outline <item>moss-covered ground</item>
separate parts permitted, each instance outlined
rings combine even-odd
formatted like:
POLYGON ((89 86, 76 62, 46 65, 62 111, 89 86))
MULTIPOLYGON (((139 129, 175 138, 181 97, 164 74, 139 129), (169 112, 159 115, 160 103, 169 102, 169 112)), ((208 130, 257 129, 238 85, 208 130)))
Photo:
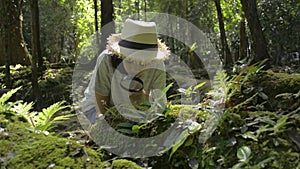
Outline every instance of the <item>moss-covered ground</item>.
MULTIPOLYGON (((81 168, 130 169, 151 167, 155 169, 182 169, 197 168, 204 169, 227 168, 270 168, 275 169, 300 168, 300 127, 300 74, 276 73, 272 71, 262 71, 250 74, 246 79, 244 75, 234 79, 229 78, 227 85, 228 91, 228 97, 225 104, 225 110, 215 130, 206 142, 199 142, 204 131, 200 130, 190 134, 176 149, 171 149, 158 156, 140 159, 123 158, 106 151, 89 139, 87 135, 80 131, 80 126, 76 121, 76 117, 57 124, 49 132, 39 132, 32 130, 28 122, 13 111, 0 111, 0 168, 10 168, 14 169, 25 168, 81 168)), ((209 95, 198 105, 178 105, 169 103, 168 109, 162 117, 157 119, 146 125, 132 122, 131 126, 126 128, 128 132, 122 133, 135 137, 147 137, 156 135, 164 131, 178 118, 189 119, 191 115, 199 124, 203 124, 207 118, 211 117, 209 109, 209 95)), ((72 73, 71 67, 64 69, 49 69, 40 81, 44 97, 48 99, 43 105, 48 106, 60 100, 67 100, 71 105, 70 92, 70 81, 72 73), (56 92, 52 92, 54 86, 56 92)), ((106 119, 115 127, 121 129, 119 124, 130 123, 115 114, 109 114, 106 119)), ((29 82, 21 79, 18 74, 14 74, 15 79, 14 86, 28 86, 29 82)), ((25 95, 30 92, 30 88, 24 88, 20 91, 25 95)), ((16 98, 13 102, 25 98, 16 98)), ((22 68, 23 73, 29 70, 22 68)))

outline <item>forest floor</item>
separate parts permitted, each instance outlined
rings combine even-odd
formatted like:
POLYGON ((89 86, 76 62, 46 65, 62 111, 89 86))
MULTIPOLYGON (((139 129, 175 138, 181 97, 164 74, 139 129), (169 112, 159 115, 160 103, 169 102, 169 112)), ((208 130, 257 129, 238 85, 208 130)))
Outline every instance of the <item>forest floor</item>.
MULTIPOLYGON (((91 140, 84 131, 76 116, 70 117, 66 120, 55 123, 47 132, 36 132, 29 122, 18 114, 15 106, 21 99, 28 103, 32 100, 30 78, 30 67, 15 66, 11 69, 13 88, 22 87, 19 91, 8 100, 2 103, 0 98, 0 168, 117 168, 173 168, 300 168, 300 114, 300 69, 293 70, 280 68, 264 71, 256 67, 248 67, 243 73, 229 76, 224 73, 218 75, 217 86, 210 89, 199 88, 191 91, 200 93, 203 97, 196 108, 188 105, 178 105, 173 101, 169 99, 170 104, 165 115, 146 126, 136 123, 130 123, 122 119, 117 115, 111 114, 109 118, 115 120, 111 123, 116 126, 121 123, 131 126, 117 129, 124 134, 136 137, 146 137, 153 136, 163 131, 180 116, 180 112, 196 112, 196 123, 203 126, 202 127, 183 136, 181 140, 177 141, 170 150, 164 151, 163 155, 141 159, 123 158, 112 154, 100 147, 91 140), (204 125, 210 124, 206 121, 212 115, 210 110, 212 94, 206 92, 210 90, 215 94, 223 87, 226 97, 224 103, 224 110, 215 128, 203 143, 202 141, 204 125)), ((71 96, 73 68, 68 66, 56 66, 48 67, 39 82, 42 93, 43 103, 39 105, 44 108, 64 100, 64 105, 73 105, 71 96)), ((70 106, 57 113, 54 117, 67 114, 75 114, 74 108, 70 106)), ((0 85, 4 87, 4 70, 0 69, 0 85)), ((178 91, 175 86, 170 89, 169 93, 176 94, 178 91)), ((27 112, 34 112, 33 108, 27 112)))

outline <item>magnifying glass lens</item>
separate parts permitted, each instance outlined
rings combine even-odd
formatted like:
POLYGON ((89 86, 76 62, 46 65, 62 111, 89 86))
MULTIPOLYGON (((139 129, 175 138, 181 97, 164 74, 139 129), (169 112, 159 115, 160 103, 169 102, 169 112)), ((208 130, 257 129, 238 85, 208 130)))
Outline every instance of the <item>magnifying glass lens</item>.
POLYGON ((144 86, 143 87, 143 82, 140 78, 136 77, 126 76, 121 80, 121 87, 126 90, 130 92, 138 92, 142 91, 144 86))

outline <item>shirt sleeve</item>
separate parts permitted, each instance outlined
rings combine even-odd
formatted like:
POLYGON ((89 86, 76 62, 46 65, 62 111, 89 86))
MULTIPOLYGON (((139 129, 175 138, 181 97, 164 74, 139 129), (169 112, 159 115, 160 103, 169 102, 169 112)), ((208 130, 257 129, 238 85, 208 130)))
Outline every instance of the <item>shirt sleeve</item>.
POLYGON ((106 55, 101 62, 98 69, 97 70, 95 82, 95 92, 103 96, 109 96, 110 91, 111 77, 111 69, 112 69, 110 60, 109 55, 106 55))

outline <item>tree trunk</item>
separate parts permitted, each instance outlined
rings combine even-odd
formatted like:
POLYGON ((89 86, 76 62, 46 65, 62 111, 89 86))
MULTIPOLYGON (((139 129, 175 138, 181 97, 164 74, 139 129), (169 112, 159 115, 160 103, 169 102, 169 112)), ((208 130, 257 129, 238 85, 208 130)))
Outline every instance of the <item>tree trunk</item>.
MULTIPOLYGON (((257 7, 256 0, 241 0, 242 8, 248 23, 251 34, 251 38, 253 42, 253 44, 255 55, 251 63, 256 63, 261 61, 265 59, 270 59, 270 57, 267 50, 267 46, 264 34, 263 33, 262 29, 258 15, 257 11, 257 7)), ((269 67, 269 62, 267 62, 266 67, 269 67)))
POLYGON ((144 0, 144 20, 147 21, 147 0, 144 0))
POLYGON ((240 24, 240 39, 239 54, 239 58, 237 59, 242 60, 246 58, 247 58, 247 53, 248 43, 248 39, 246 33, 246 27, 245 18, 243 17, 240 24))
POLYGON ((5 61, 5 84, 7 89, 10 89, 11 87, 11 82, 10 65, 10 49, 8 45, 9 37, 10 39, 8 32, 5 30, 8 30, 8 24, 7 17, 3 17, 7 14, 7 6, 5 2, 6 1, 1 1, 1 10, 2 8, 0 15, 0 23, 4 23, 3 24, 0 30, 0 35, 3 35, 1 39, 0 40, 1 40, 0 44, 2 44, 3 48, 4 57, 5 61))
POLYGON ((107 39, 110 34, 115 32, 115 26, 113 21, 114 17, 113 16, 114 12, 112 0, 101 0, 101 45, 100 49, 101 51, 105 49, 107 41, 107 39))
POLYGON ((221 47, 221 53, 224 63, 225 67, 229 67, 233 62, 232 57, 227 41, 224 25, 222 10, 220 2, 220 0, 215 0, 215 3, 217 11, 219 26, 220 31, 221 47))
MULTIPOLYGON (((0 7, 0 11, 2 11, 2 14, 1 18, 3 18, 4 22, 0 22, 0 29, 3 31, 0 31, 0 56, 8 56, 9 60, 10 60, 10 64, 18 64, 29 65, 30 63, 29 58, 29 54, 25 44, 23 35, 22 30, 22 23, 21 4, 22 0, 1 0, 0 7), (5 49, 5 45, 6 46, 10 49, 5 49), (3 43, 6 42, 7 44, 3 43), (4 39, 7 38, 6 40, 4 39)), ((6 61, 5 57, 0 57, 0 65, 5 65, 6 61)))
MULTIPOLYGON (((94 14, 95 24, 94 22, 95 26, 96 39, 96 43, 98 47, 97 50, 100 46, 100 41, 99 34, 98 30, 99 32, 98 19, 98 0, 94 0, 94 14)), ((99 50, 97 53, 99 54, 99 50)))
MULTIPOLYGON (((1 22, 1 35, 3 35, 1 39, 2 43, 4 47, 5 61, 5 84, 7 89, 10 89, 11 87, 11 83, 10 66, 10 57, 9 52, 10 54, 8 43, 9 39, 9 35, 7 29, 7 22, 4 17, 2 17, 1 22)), ((4 9, 2 11, 1 16, 4 16, 7 12, 7 8, 5 2, 6 1, 1 1, 1 4, 4 9)))
POLYGON ((32 58, 31 62, 32 78, 32 89, 33 95, 35 99, 36 104, 38 109, 40 108, 41 95, 38 83, 38 71, 37 66, 38 58, 39 58, 41 54, 40 49, 40 36, 39 15, 38 0, 30 0, 31 21, 32 43, 32 58))
POLYGON ((138 18, 137 18, 139 21, 140 17, 140 11, 139 0, 135 0, 135 7, 137 10, 138 18))

